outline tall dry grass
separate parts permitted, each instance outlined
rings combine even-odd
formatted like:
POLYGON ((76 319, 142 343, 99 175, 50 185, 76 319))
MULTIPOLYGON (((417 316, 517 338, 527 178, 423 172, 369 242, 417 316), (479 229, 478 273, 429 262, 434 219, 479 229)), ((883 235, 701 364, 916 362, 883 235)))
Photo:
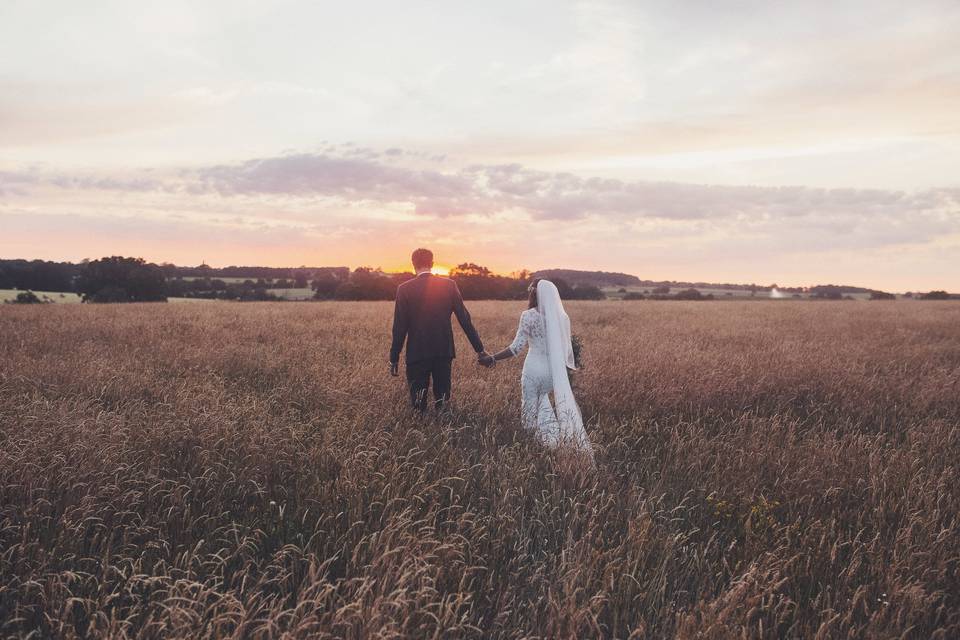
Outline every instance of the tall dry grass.
MULTIPOLYGON (((960 638, 960 306, 947 303, 583 303, 569 305, 576 332, 584 338, 586 366, 575 385, 597 452, 597 471, 581 475, 560 474, 553 458, 519 430, 519 360, 489 371, 476 367, 463 340, 455 370, 455 408, 446 416, 419 421, 407 414, 404 384, 386 374, 390 305, 377 303, 153 305, 2 308, 0 319, 0 635, 41 637, 650 638, 960 638)), ((474 303, 474 318, 491 349, 510 342, 522 304, 474 303)))

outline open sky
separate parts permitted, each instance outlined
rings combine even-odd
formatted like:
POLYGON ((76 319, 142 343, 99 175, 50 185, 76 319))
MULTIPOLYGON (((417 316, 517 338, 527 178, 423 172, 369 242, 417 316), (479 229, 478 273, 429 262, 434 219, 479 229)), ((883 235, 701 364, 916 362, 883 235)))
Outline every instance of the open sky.
POLYGON ((896 291, 960 288, 960 1, 592 1, 380 2, 167 0, 163 2, 4 0, 0 4, 0 256, 70 260, 120 254, 185 264, 331 265, 405 267, 412 248, 430 246, 441 263, 477 262, 498 271, 559 267, 624 271, 646 278, 790 285, 844 283, 896 291))

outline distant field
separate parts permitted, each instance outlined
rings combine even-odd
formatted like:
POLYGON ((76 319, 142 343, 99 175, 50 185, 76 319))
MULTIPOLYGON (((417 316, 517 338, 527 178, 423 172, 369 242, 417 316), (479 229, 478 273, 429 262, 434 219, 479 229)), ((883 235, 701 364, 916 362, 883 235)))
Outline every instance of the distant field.
MULTIPOLYGON (((0 310, 0 637, 287 638, 681 638, 960 638, 960 303, 627 303, 613 301, 568 303, 573 330, 582 339, 585 367, 573 381, 597 455, 596 471, 571 475, 518 425, 520 358, 481 370, 458 330, 453 409, 442 417, 417 420, 409 415, 403 379, 386 375, 392 304, 339 302, 12 306, 0 310)), ((523 302, 470 302, 468 306, 489 350, 506 347, 514 334, 523 302)))
MULTIPOLYGON (((733 298, 742 299, 759 298, 763 299, 770 298, 769 292, 757 292, 755 296, 751 296, 750 291, 741 289, 736 290, 705 288, 696 288, 702 295, 712 294, 717 298, 733 298)), ((625 294, 619 290, 623 288, 629 293, 638 293, 646 295, 651 295, 653 287, 639 286, 631 286, 629 287, 606 287, 602 289, 606 296, 611 299, 619 299, 625 294)), ((670 290, 670 295, 675 294, 688 288, 689 287, 672 287, 670 290)), ((792 298, 792 294, 784 293, 784 298, 792 298)))
MULTIPOLYGON (((42 301, 63 304, 76 304, 82 302, 82 297, 76 293, 68 292, 46 292, 36 291, 34 292, 42 301)), ((0 304, 7 301, 15 300, 18 294, 23 292, 20 290, 5 289, 0 289, 0 304)), ((184 298, 170 297, 167 302, 178 303, 210 302, 210 300, 191 298, 184 298)))
MULTIPOLYGON (((241 284, 248 281, 257 283, 260 278, 254 277, 229 277, 211 276, 207 277, 185 276, 176 279, 181 279, 185 281, 192 281, 208 279, 211 280, 218 280, 228 284, 241 284)), ((283 280, 283 278, 277 278, 275 279, 267 278, 262 279, 268 287, 276 282, 283 280)), ((294 279, 286 278, 285 280, 292 283, 294 279)))
MULTIPOLYGON (((78 294, 70 292, 54 292, 34 291, 35 295, 42 300, 57 303, 81 303, 81 298, 78 294)), ((22 290, 10 289, 0 289, 0 303, 16 299, 17 295, 24 292, 22 290)))
MULTIPOLYGON (((185 276, 175 279, 181 279, 185 281, 193 281, 206 279, 215 280, 219 280, 228 284, 239 284, 248 281, 257 282, 258 278, 252 277, 231 277, 211 276, 207 277, 191 276, 185 276)), ((269 284, 273 280, 267 279, 264 280, 269 284)))
POLYGON ((199 298, 169 297, 167 302, 174 303, 189 303, 189 304, 209 302, 218 302, 214 300, 199 298))
MULTIPOLYGON (((810 299, 810 295, 805 293, 797 294, 790 292, 781 292, 781 298, 774 298, 768 291, 758 291, 753 296, 748 289, 720 289, 704 287, 696 289, 703 295, 711 294, 718 299, 797 299, 797 295, 801 299, 810 299)), ((628 293, 632 292, 650 295, 653 287, 642 287, 632 286, 630 287, 606 287, 602 289, 606 296, 611 299, 621 299, 625 294, 619 290, 624 288, 628 293)), ((869 300, 871 294, 863 293, 846 294, 857 300, 869 300)), ((672 287, 670 293, 672 295, 686 289, 688 287, 672 287)), ((898 295, 897 300, 903 297, 898 295)))
POLYGON ((315 292, 310 288, 289 288, 287 289, 267 289, 268 292, 280 298, 288 300, 308 300, 313 298, 315 292))

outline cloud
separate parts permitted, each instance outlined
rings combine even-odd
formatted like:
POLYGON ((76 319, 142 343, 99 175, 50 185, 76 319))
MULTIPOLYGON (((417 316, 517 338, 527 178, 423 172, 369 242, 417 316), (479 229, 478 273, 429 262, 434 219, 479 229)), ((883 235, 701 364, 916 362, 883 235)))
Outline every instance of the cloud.
POLYGON ((236 210, 239 199, 247 212, 259 208, 257 215, 269 220, 280 202, 307 218, 333 205, 351 210, 356 218, 369 218, 382 209, 433 219, 486 219, 491 224, 521 220, 563 222, 573 229, 586 221, 616 230, 636 229, 639 222, 694 234, 736 236, 804 238, 810 245, 863 247, 927 242, 941 236, 960 233, 960 196, 957 189, 929 189, 917 191, 839 188, 739 186, 624 180, 536 170, 517 164, 475 164, 443 171, 419 166, 416 154, 397 154, 350 146, 319 153, 300 153, 172 172, 133 171, 125 175, 71 174, 38 170, 0 173, 0 196, 13 197, 41 187, 73 190, 143 193, 154 192, 185 204, 203 199, 205 209, 236 210))
POLYGON ((621 180, 533 170, 517 164, 495 165, 472 165, 447 173, 382 163, 375 158, 298 154, 199 170, 190 188, 220 193, 224 196, 262 194, 298 197, 335 197, 346 201, 409 204, 417 214, 447 218, 472 215, 489 216, 510 212, 536 220, 574 221, 592 217, 621 222, 640 219, 735 223, 745 228, 789 222, 791 226, 806 226, 828 232, 880 237, 878 229, 896 230, 898 236, 916 241, 942 233, 960 230, 960 200, 955 189, 931 189, 913 192, 876 189, 828 189, 798 186, 771 187, 715 185, 621 180))
POLYGON ((386 165, 362 152, 349 152, 340 158, 324 154, 300 154, 251 160, 238 165, 224 165, 201 169, 194 175, 200 187, 227 195, 238 194, 265 193, 304 196, 318 195, 367 200, 396 201, 412 201, 435 197, 447 197, 468 192, 471 186, 462 176, 435 171, 410 169, 386 165))

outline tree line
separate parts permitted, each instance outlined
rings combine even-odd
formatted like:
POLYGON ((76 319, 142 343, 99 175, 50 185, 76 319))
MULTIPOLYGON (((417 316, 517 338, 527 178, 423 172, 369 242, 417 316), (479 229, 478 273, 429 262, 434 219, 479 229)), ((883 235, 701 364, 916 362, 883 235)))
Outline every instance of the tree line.
MULTIPOLYGON (((345 278, 339 278, 332 274, 326 274, 313 281, 314 299, 327 300, 391 300, 395 298, 396 290, 399 285, 415 276, 412 272, 388 273, 367 267, 358 267, 345 278)), ((465 300, 505 300, 524 299, 528 296, 527 289, 534 276, 530 271, 521 271, 509 276, 495 275, 488 268, 471 263, 463 263, 451 270, 449 277, 456 282, 465 300)), ((562 279, 553 279, 562 297, 566 299, 599 300, 605 297, 601 289, 593 285, 570 285, 562 279)))
MULTIPOLYGON (((389 273, 369 267, 359 267, 351 271, 346 267, 281 269, 257 268, 243 274, 238 268, 214 269, 205 265, 189 268, 149 263, 140 258, 113 256, 78 264, 41 261, 0 260, 0 289, 19 289, 24 292, 16 301, 25 303, 41 301, 31 291, 73 292, 82 296, 83 302, 146 302, 165 301, 171 297, 250 301, 283 300, 270 290, 293 288, 312 290, 315 300, 393 300, 399 284, 414 277, 413 273, 389 273)), ((451 271, 450 277, 458 283, 465 300, 494 299, 506 300, 527 298, 527 288, 534 275, 527 270, 510 276, 496 275, 484 266, 464 262, 451 271)), ((556 277, 554 281, 564 299, 600 300, 606 297, 598 286, 584 284, 571 285, 556 277)))
MULTIPOLYGON (((414 277, 414 273, 389 273, 370 267, 309 267, 287 268, 257 267, 228 267, 216 269, 204 264, 197 267, 181 267, 169 264, 156 265, 139 258, 112 256, 80 263, 16 260, 0 260, 0 289, 16 289, 24 292, 15 299, 22 303, 43 302, 41 298, 28 293, 35 291, 78 293, 85 302, 139 302, 164 301, 171 297, 254 301, 283 300, 273 291, 292 288, 312 291, 312 298, 318 300, 393 300, 399 284, 414 277)), ((486 267, 472 263, 461 263, 449 273, 467 300, 510 300, 526 298, 528 284, 537 277, 548 276, 556 284, 564 300, 600 300, 606 297, 599 287, 585 281, 585 272, 569 270, 551 270, 534 273, 523 270, 507 276, 494 274, 486 267), (572 284, 561 273, 576 279, 572 284)), ((713 294, 702 294, 691 286, 672 294, 670 285, 661 284, 640 294, 620 288, 623 300, 712 300, 713 294)), ((893 294, 864 288, 836 285, 818 285, 809 289, 781 288, 784 292, 805 291, 812 298, 841 300, 853 294, 869 293, 873 300, 893 299, 893 294)), ((931 300, 956 299, 960 296, 940 290, 924 293, 907 293, 904 297, 931 300)), ((626 274, 599 272, 604 282, 622 282, 626 274)), ((753 287, 752 292, 772 290, 776 285, 753 287)))

